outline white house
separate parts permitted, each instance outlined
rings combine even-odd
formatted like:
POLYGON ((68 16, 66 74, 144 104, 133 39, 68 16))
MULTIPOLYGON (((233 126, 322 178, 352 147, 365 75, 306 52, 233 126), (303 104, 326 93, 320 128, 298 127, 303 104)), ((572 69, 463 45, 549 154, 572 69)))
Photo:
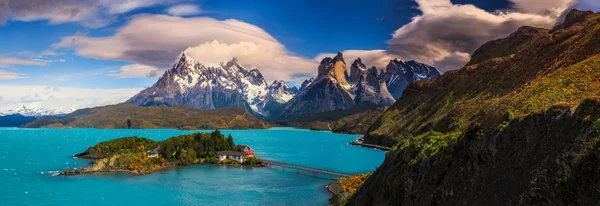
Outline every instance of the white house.
POLYGON ((220 151, 218 152, 217 153, 217 157, 218 161, 222 161, 226 159, 227 159, 235 161, 242 163, 246 160, 247 156, 244 152, 230 151, 220 151))
POLYGON ((159 156, 159 152, 160 152, 159 148, 154 148, 156 149, 148 150, 147 153, 147 157, 152 158, 154 158, 159 156))

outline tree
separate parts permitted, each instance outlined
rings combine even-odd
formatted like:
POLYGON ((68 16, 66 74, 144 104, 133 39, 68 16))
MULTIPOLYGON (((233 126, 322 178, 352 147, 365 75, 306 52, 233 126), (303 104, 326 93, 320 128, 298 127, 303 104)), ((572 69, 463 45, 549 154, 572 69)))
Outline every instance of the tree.
POLYGON ((231 134, 229 134, 227 138, 227 144, 228 148, 232 148, 231 149, 235 147, 235 142, 234 144, 233 138, 231 134))

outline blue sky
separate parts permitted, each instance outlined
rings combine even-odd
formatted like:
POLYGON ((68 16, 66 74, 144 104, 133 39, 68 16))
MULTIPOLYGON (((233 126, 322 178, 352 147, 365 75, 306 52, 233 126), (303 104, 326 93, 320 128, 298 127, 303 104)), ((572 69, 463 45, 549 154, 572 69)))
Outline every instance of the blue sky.
MULTIPOLYGON (((498 26, 495 22, 515 21, 517 26, 528 25, 551 27, 561 14, 544 14, 547 20, 531 21, 505 17, 515 14, 540 15, 541 11, 558 8, 564 11, 578 4, 596 10, 599 6, 592 0, 550 0, 546 1, 524 0, 415 0, 377 0, 373 1, 343 0, 320 1, 316 0, 294 1, 267 0, 259 1, 212 0, 194 1, 135 0, 127 2, 108 0, 73 1, 69 0, 0 0, 0 24, 0 39, 4 40, 0 49, 0 85, 6 88, 28 86, 104 89, 141 88, 152 85, 179 53, 189 47, 199 46, 194 50, 203 61, 224 61, 238 55, 241 63, 262 70, 268 80, 281 79, 297 82, 303 77, 314 75, 318 59, 341 50, 347 59, 361 57, 374 66, 383 67, 391 58, 414 59, 436 66, 442 71, 460 68, 477 46, 485 41, 505 36, 516 29, 511 27, 495 34, 478 31, 465 31, 445 25, 445 21, 451 21, 453 17, 472 13, 465 22, 480 30, 491 29, 498 26), (146 27, 141 22, 163 22, 169 28, 169 23, 181 25, 174 30, 154 28, 157 34, 138 34, 134 32, 146 27), (238 54, 241 42, 250 42, 252 47, 266 54, 261 57, 238 54), (222 49, 225 56, 215 56, 205 48, 222 49), (462 39, 478 39, 452 45, 458 35, 462 39), (179 41, 177 34, 182 33, 195 38, 179 41), (214 32, 223 27, 227 27, 225 33, 214 32), (173 9, 177 6, 185 9, 176 13, 173 9), (8 1, 8 7, 2 8, 2 1, 8 1), (233 19, 243 23, 230 23, 227 19, 233 19), (497 11, 505 12, 505 16, 497 15, 497 11), (153 45, 153 37, 160 43, 153 45), (165 45, 171 41, 178 41, 172 45, 165 45), (429 20, 417 21, 413 17, 429 20), (149 74, 158 71, 158 76, 149 74), (269 62, 271 58, 279 61, 269 62), (79 11, 70 13, 64 11, 79 11)), ((1 96, 0 102, 15 97, 1 96)))

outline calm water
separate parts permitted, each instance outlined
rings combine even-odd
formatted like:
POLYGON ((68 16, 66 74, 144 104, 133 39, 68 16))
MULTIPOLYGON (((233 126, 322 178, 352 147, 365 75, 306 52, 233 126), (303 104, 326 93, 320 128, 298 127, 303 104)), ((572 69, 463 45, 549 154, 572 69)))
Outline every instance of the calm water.
MULTIPOLYGON (((144 176, 133 176, 125 174, 109 173, 66 177, 52 176, 53 172, 70 168, 79 168, 88 166, 87 160, 71 158, 72 156, 99 142, 120 137, 137 135, 156 140, 162 140, 176 135, 196 132, 167 129, 139 130, 57 129, 32 129, 0 128, 0 205, 326 205, 330 195, 323 187, 332 180, 297 174, 291 171, 283 171, 279 168, 242 168, 211 165, 198 165, 164 171, 144 176)), ((256 150, 256 155, 262 158, 349 173, 362 173, 373 171, 384 160, 385 152, 346 145, 357 135, 344 135, 325 132, 279 128, 265 130, 224 130, 224 134, 232 134, 237 144, 248 144, 256 150)))

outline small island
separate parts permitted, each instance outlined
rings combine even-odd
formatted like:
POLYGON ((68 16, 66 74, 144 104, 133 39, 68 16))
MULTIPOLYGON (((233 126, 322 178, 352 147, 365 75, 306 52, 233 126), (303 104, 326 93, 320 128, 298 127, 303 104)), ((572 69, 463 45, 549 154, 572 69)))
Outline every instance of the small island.
POLYGON ((74 175, 101 172, 125 172, 137 175, 149 174, 158 170, 199 163, 220 164, 247 166, 255 167, 262 166, 262 161, 254 156, 254 152, 248 145, 235 145, 232 135, 225 137, 219 130, 209 133, 197 133, 185 135, 175 136, 160 142, 141 137, 127 137, 115 139, 103 142, 89 148, 84 152, 73 156, 80 158, 94 159, 92 166, 76 170, 66 170, 60 175, 74 175))

